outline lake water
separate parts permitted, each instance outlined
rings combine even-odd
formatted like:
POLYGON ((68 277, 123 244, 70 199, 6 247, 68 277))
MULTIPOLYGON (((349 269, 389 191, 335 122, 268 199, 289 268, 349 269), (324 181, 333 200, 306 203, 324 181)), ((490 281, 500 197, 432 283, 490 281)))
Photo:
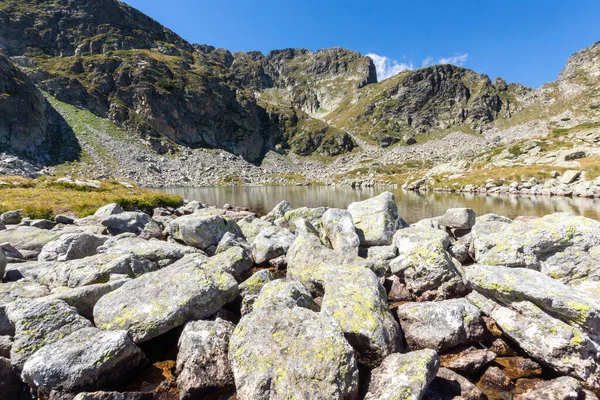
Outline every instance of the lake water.
MULTIPOLYGON (((494 213, 513 218, 520 216, 541 216, 557 212, 567 212, 600 220, 600 199, 570 198, 565 197, 494 195, 427 193, 410 192, 399 189, 393 191, 396 197, 400 215, 410 224, 422 219, 442 215, 448 208, 467 207, 474 209, 478 215, 494 213)), ((196 200, 206 204, 223 206, 227 204, 249 208, 253 211, 263 214, 269 211, 282 200, 288 200, 294 208, 305 206, 310 207, 323 206, 337 208, 346 208, 350 203, 367 199, 386 191, 386 189, 372 188, 353 189, 346 187, 314 186, 267 186, 263 187, 213 187, 191 188, 162 188, 158 190, 174 194, 178 194, 189 200, 196 200)))

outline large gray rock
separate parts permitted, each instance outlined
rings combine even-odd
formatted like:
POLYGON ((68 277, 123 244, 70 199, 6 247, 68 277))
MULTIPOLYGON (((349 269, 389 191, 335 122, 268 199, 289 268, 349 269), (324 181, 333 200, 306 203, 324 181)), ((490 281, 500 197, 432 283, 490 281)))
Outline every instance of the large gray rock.
POLYGON ((16 225, 20 223, 24 217, 24 213, 23 210, 11 210, 13 211, 8 211, 0 215, 0 221, 5 224, 8 225, 16 225))
POLYGON ((98 248, 98 252, 102 254, 133 254, 144 258, 150 261, 158 263, 162 266, 166 266, 180 259, 187 254, 194 254, 203 253, 196 248, 175 243, 169 243, 164 241, 152 239, 148 240, 138 237, 131 237, 121 238, 117 237, 109 240, 102 246, 98 248))
POLYGON ((275 306, 291 308, 300 307, 319 312, 319 308, 313 299, 309 291, 301 283, 293 281, 289 282, 282 280, 276 280, 265 284, 260 293, 253 306, 254 310, 264 307, 275 306))
POLYGON ((262 229, 274 226, 271 222, 258 218, 254 216, 249 216, 237 222, 240 229, 243 235, 249 243, 259 234, 262 229))
POLYGON ((322 217, 323 229, 327 238, 333 249, 341 253, 349 256, 358 255, 360 240, 358 235, 356 232, 350 212, 345 210, 332 208, 327 210, 322 217))
POLYGON ((418 296, 428 291, 437 291, 436 298, 441 299, 453 297, 464 294, 466 289, 459 272, 447 251, 450 241, 449 235, 445 231, 420 226, 407 228, 398 230, 394 236, 393 241, 398 250, 398 257, 389 263, 391 272, 403 279, 411 293, 418 296))
POLYGON ((47 393, 51 390, 74 393, 85 390, 93 390, 124 378, 144 362, 146 356, 132 341, 125 331, 108 332, 92 327, 79 330, 54 343, 44 347, 33 355, 24 365, 22 375, 26 383, 42 392, 47 393))
POLYGON ((408 345, 411 350, 415 350, 427 348, 442 352, 458 345, 474 343, 483 339, 486 331, 479 309, 463 298, 436 302, 406 303, 397 308, 397 313, 408 345))
POLYGON ((159 268, 158 264, 136 255, 130 254, 99 254, 94 256, 50 265, 40 272, 36 279, 41 283, 50 287, 67 287, 72 288, 99 283, 104 283, 109 281, 112 275, 124 275, 134 278, 148 272, 154 271, 159 268))
POLYGON ((439 221, 440 225, 453 229, 458 229, 462 230, 471 229, 475 225, 476 221, 476 215, 473 209, 467 208, 454 208, 452 209, 448 209, 439 221))
POLYGON ((439 357, 435 351, 426 349, 405 354, 398 353, 387 356, 379 367, 375 368, 371 373, 368 391, 364 400, 420 400, 423 396, 427 388, 436 376, 439 368, 439 357))
POLYGON ((295 240, 295 236, 287 229, 275 226, 271 226, 261 230, 252 241, 252 251, 254 259, 257 264, 261 264, 286 254, 289 249, 295 240))
POLYGON ((362 260, 357 259, 349 261, 338 253, 325 247, 318 238, 310 234, 300 234, 289 251, 287 257, 288 262, 287 279, 300 281, 312 292, 325 291, 321 306, 321 313, 333 317, 339 324, 345 336, 358 353, 360 362, 369 365, 377 365, 389 354, 396 352, 400 349, 401 333, 398 325, 389 312, 386 293, 378 278, 366 265, 362 260))
POLYGON ((60 300, 34 299, 20 299, 8 305, 6 311, 8 318, 15 327, 14 342, 11 351, 11 361, 13 365, 20 369, 30 356, 43 347, 55 342, 77 330, 92 326, 91 322, 77 314, 77 310, 60 300))
POLYGON ((390 245, 395 233, 400 226, 395 196, 389 192, 385 192, 378 196, 361 202, 356 202, 349 205, 348 210, 351 215, 362 246, 371 246, 390 245))
POLYGON ((597 266, 600 259, 600 252, 593 252, 594 248, 600 245, 600 222, 566 213, 558 213, 539 218, 509 223, 502 221, 477 222, 473 229, 473 247, 475 259, 480 264, 534 269, 556 279, 566 282, 582 279, 600 280, 600 270, 597 266))
POLYGON ((212 389, 234 386, 233 374, 228 357, 229 339, 235 327, 231 322, 220 319, 213 321, 197 321, 189 322, 185 327, 179 339, 179 351, 177 357, 176 371, 178 376, 177 385, 180 391, 180 399, 195 399, 205 391, 212 389))
POLYGON ((319 233, 322 229, 322 218, 327 209, 326 207, 311 208, 304 207, 295 209, 289 211, 285 214, 284 218, 292 232, 295 232, 296 222, 302 219, 308 221, 319 233))
POLYGON ((19 376, 14 370, 10 361, 10 360, 4 357, 0 356, 0 398, 3 400, 19 400, 21 397, 21 391, 23 385, 19 376))
POLYGON ((553 380, 545 382, 541 382, 532 390, 526 393, 516 396, 514 400, 538 400, 542 399, 547 400, 579 400, 585 398, 582 385, 575 379, 570 377, 560 377, 553 380))
POLYGON ((112 215, 116 215, 124 212, 123 208, 119 205, 115 203, 111 203, 104 206, 100 208, 94 213, 94 217, 95 217, 99 220, 101 220, 108 217, 112 215))
POLYGON ((178 218, 169 223, 167 229, 170 236, 176 240, 190 246, 205 250, 212 246, 216 246, 222 238, 225 233, 229 232, 241 237, 242 233, 236 222, 228 218, 221 216, 199 216, 191 215, 178 218))
POLYGON ((14 335, 14 325, 10 322, 6 313, 6 307, 12 302, 22 298, 27 299, 32 299, 50 295, 48 288, 37 283, 23 280, 22 281, 0 284, 0 335, 14 335))
POLYGON ((9 243, 15 248, 20 251, 28 251, 39 254, 44 245, 57 239, 64 234, 64 232, 54 231, 50 231, 33 227, 23 226, 20 226, 0 231, 0 243, 9 243))
POLYGON ((242 300, 241 312, 242 316, 247 314, 253 310, 254 303, 258 297, 264 285, 273 280, 273 276, 269 270, 265 269, 255 273, 249 278, 239 285, 239 293, 242 300))
POLYGON ((45 245, 38 256, 38 261, 64 261, 88 257, 97 254, 97 249, 107 241, 109 237, 84 233, 74 233, 65 235, 56 240, 45 245))
POLYGON ((102 219, 101 224, 106 227, 112 235, 116 235, 124 233, 133 233, 143 238, 162 238, 162 227, 148 215, 142 212, 123 212, 121 213, 111 215, 102 219))
POLYGON ((481 309, 483 313, 493 318, 504 334, 518 344, 533 359, 561 374, 573 376, 585 382, 591 387, 600 388, 600 373, 598 356, 600 348, 587 334, 578 328, 569 325, 547 314, 534 304, 527 301, 513 302, 510 307, 505 307, 474 291, 468 295, 468 300, 481 309))
POLYGON ((270 307, 262 307, 242 318, 231 338, 229 346, 229 357, 234 375, 238 398, 259 400, 292 398, 313 399, 358 399, 358 372, 353 350, 331 317, 302 308, 270 307))
POLYGON ((291 211, 292 208, 289 202, 284 200, 285 201, 282 201, 278 204, 266 215, 265 219, 271 222, 275 221, 276 219, 283 218, 288 211, 291 211))
POLYGON ((94 309, 94 319, 97 327, 107 330, 127 330, 137 344, 158 336, 190 320, 200 319, 210 316, 238 295, 238 284, 232 276, 213 266, 189 264, 191 265, 174 265, 155 272, 148 273, 125 284, 120 288, 106 295, 99 300, 94 309))
POLYGON ((524 300, 529 301, 556 317, 571 323, 580 325, 585 329, 591 332, 600 332, 600 307, 597 302, 590 299, 588 294, 572 288, 535 270, 519 268, 511 268, 500 266, 486 266, 478 264, 465 268, 465 278, 471 287, 487 297, 506 305, 524 300))
POLYGON ((254 261, 249 250, 242 247, 237 246, 235 247, 231 247, 224 251, 210 258, 208 263, 213 265, 234 276, 234 277, 238 282, 242 282, 250 273, 251 268, 254 266, 254 261))

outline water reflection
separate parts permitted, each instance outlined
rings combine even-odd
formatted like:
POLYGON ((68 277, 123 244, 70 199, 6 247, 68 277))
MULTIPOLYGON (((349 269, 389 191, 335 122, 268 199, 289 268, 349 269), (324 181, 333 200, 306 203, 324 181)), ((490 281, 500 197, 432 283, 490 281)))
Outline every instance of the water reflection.
MULTIPOLYGON (((506 195, 453 194, 409 192, 400 189, 393 191, 396 196, 400 214, 407 222, 412 223, 421 219, 442 215, 447 208, 462 207, 471 207, 480 215, 488 213, 500 214, 512 218, 523 215, 528 216, 540 216, 557 212, 567 212, 600 220, 600 199, 571 198, 539 196, 535 197, 506 195)), ((221 206, 227 203, 236 206, 242 206, 261 213, 266 213, 282 200, 287 200, 295 207, 314 207, 323 206, 339 208, 346 208, 350 203, 367 199, 386 190, 373 188, 355 189, 344 187, 315 186, 303 187, 268 186, 264 187, 172 188, 158 189, 170 193, 179 194, 188 199, 221 206)))

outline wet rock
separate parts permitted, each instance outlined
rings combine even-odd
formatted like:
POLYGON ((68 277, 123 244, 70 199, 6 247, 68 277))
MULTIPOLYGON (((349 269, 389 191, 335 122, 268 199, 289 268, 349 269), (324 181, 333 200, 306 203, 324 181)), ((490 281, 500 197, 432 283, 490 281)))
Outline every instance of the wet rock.
POLYGON ((381 365, 372 371, 368 391, 364 400, 420 399, 421 399, 429 385, 437 375, 439 367, 439 359, 437 353, 432 350, 422 350, 404 354, 391 354, 384 359, 381 365))
POLYGON ((348 210, 352 217, 356 231, 360 239, 361 245, 366 246, 373 246, 388 245, 392 244, 393 236, 400 226, 397 206, 395 196, 389 192, 385 192, 378 196, 361 202, 356 202, 349 205, 348 210))
POLYGON ((527 393, 515 397, 515 400, 537 400, 541 399, 554 400, 577 400, 582 399, 583 392, 583 388, 579 382, 575 379, 570 377, 560 377, 556 379, 538 384, 535 389, 527 393))
POLYGON ((314 301, 309 291, 300 282, 287 282, 283 280, 277 280, 266 283, 262 288, 258 297, 254 303, 254 311, 262 307, 276 306, 289 308, 300 307, 315 311, 319 311, 319 307, 314 301))
POLYGON ((458 270, 452 261, 449 254, 446 250, 450 242, 450 237, 446 232, 432 228, 418 227, 413 227, 399 230, 394 236, 393 242, 398 249, 398 257, 390 262, 390 269, 392 273, 402 278, 411 292, 418 296, 427 291, 436 291, 438 299, 454 297, 464 294, 466 289, 458 270))
POLYGON ((353 349, 348 343, 332 318, 322 313, 318 313, 299 307, 291 309, 284 307, 262 307, 243 317, 231 337, 229 348, 229 357, 234 375, 237 389, 237 396, 241 399, 297 398, 324 399, 358 399, 358 373, 353 349))
POLYGON ((469 375, 473 375, 481 371, 496 358, 496 354, 487 350, 471 347, 457 353, 452 353, 441 356, 441 365, 456 372, 469 376, 469 375))
POLYGON ((50 293, 47 288, 34 282, 23 281, 0 284, 0 335, 14 335, 14 325, 10 322, 6 313, 6 307, 12 302, 22 298, 31 299, 46 296, 50 293))
POLYGON ((326 236, 333 249, 345 255, 349 256, 358 255, 358 250, 360 243, 359 238, 355 230, 351 214, 345 210, 332 208, 327 210, 323 215, 322 220, 323 228, 326 236))
POLYGON ((99 300, 94 309, 94 319, 97 327, 107 330, 127 330, 137 344, 158 336, 190 320, 201 319, 213 314, 225 304, 233 300, 238 294, 237 283, 233 277, 218 268, 202 265, 174 265, 155 272, 148 273, 123 285, 118 289, 106 295, 99 300))
POLYGON ((19 376, 14 370, 10 361, 10 360, 4 357, 0 356, 0 393, 2 400, 19 400, 21 397, 21 391, 23 385, 19 376))
POLYGON ((475 225, 476 221, 476 214, 472 209, 468 208, 456 208, 452 209, 448 209, 439 221, 440 225, 444 226, 451 229, 471 229, 475 225))
POLYGON ((198 398, 204 391, 232 386, 234 384, 233 377, 227 353, 230 337, 235 327, 232 323, 221 319, 213 321, 196 321, 187 323, 179 339, 179 351, 177 357, 177 385, 180 391, 180 399, 191 399, 198 398))
POLYGON ((94 389, 126 377, 145 361, 145 355, 132 341, 125 331, 118 331, 108 332, 92 327, 79 330, 59 341, 44 347, 33 355, 25 364, 22 375, 25 381, 32 387, 46 393, 52 390, 75 393, 79 391, 94 389))
POLYGON ((466 297, 487 315, 493 318, 503 331, 505 335, 515 342, 530 356, 535 360, 561 374, 570 375, 582 380, 592 387, 600 387, 600 372, 598 366, 598 352, 600 347, 581 330, 549 315, 532 303, 525 301, 511 303, 511 307, 505 307, 483 296, 477 292, 473 292, 466 297))
POLYGON ((286 254, 294 241, 295 237, 288 229, 275 226, 270 226, 260 231, 252 241, 252 253, 256 264, 261 264, 286 254))
POLYGON ((494 366, 487 369, 479 381, 479 387, 483 388, 484 392, 490 392, 494 393, 508 391, 512 388, 512 384, 510 379, 498 368, 494 366))
POLYGON ((310 234, 300 234, 287 254, 288 263, 287 280, 297 280, 304 284, 313 294, 320 292, 325 294, 321 306, 321 313, 333 317, 339 324, 345 336, 358 353, 360 362, 369 365, 377 365, 389 354, 396 352, 400 349, 401 333, 398 325, 389 312, 386 292, 376 275, 359 259, 349 261, 336 252, 323 246, 318 238, 310 234))
POLYGON ((229 232, 241 237, 242 233, 237 223, 230 219, 222 216, 200 216, 190 215, 173 220, 167 227, 169 235, 178 241, 190 246, 205 250, 212 246, 216 246, 223 237, 225 233, 229 232))
POLYGON ((519 268, 510 268, 499 266, 474 265, 465 269, 465 278, 471 287, 487 297, 504 304, 526 300, 531 302, 551 314, 570 323, 577 324, 589 331, 600 331, 600 308, 594 301, 590 301, 587 294, 576 290, 535 270, 519 268))
POLYGON ((397 313, 408 345, 411 350, 429 348, 441 352, 456 346, 473 343, 482 340, 486 332, 479 309, 465 299, 457 299, 436 302, 406 303, 397 308, 397 313))
POLYGON ((6 311, 8 318, 15 327, 14 343, 11 349, 11 361, 16 368, 22 368, 24 363, 37 351, 47 345, 53 343, 74 332, 92 325, 90 321, 78 315, 76 309, 59 300, 35 299, 20 299, 8 305, 6 311))
POLYGON ((84 233, 74 233, 65 235, 56 240, 45 245, 42 249, 38 257, 38 261, 64 261, 88 257, 97 254, 97 248, 104 244, 109 237, 84 233))
POLYGON ((534 376, 538 376, 542 374, 542 367, 537 363, 529 359, 522 357, 504 357, 500 358, 496 358, 495 363, 501 366, 503 372, 509 379, 514 380, 521 378, 525 378, 534 376))
POLYGON ((245 315, 252 311, 254 303, 265 284, 273 280, 272 273, 268 270, 262 270, 255 273, 248 279, 239 285, 239 293, 242 298, 241 315, 245 315))
POLYGON ((122 212, 122 213, 111 215, 102 219, 101 224, 106 227, 112 235, 118 235, 124 233, 133 233, 143 238, 162 238, 162 227, 147 214, 140 212, 122 212))
POLYGON ((515 350, 512 349, 505 341, 500 338, 498 338, 490 345, 489 350, 493 352, 499 357, 506 357, 515 356, 516 354, 515 350))
POLYGON ((473 384, 469 380, 450 370, 442 367, 439 370, 436 377, 428 387, 423 397, 424 400, 482 400, 487 400, 487 397, 473 384))

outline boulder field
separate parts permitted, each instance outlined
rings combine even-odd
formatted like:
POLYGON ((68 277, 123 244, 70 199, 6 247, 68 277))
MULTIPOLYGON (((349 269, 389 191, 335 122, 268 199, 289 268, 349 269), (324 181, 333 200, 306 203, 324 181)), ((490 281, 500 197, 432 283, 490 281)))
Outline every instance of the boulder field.
POLYGON ((449 209, 445 215, 407 225, 399 214, 393 194, 387 193, 350 205, 347 209, 293 208, 285 200, 264 216, 238 209, 212 207, 193 201, 181 207, 126 211, 114 203, 83 219, 65 218, 33 224, 16 209, 5 216, 0 231, 0 400, 239 399, 449 400, 454 399, 566 399, 593 400, 600 391, 600 222, 565 213, 536 218, 520 217, 513 220, 494 214, 476 216, 472 209, 449 209))

